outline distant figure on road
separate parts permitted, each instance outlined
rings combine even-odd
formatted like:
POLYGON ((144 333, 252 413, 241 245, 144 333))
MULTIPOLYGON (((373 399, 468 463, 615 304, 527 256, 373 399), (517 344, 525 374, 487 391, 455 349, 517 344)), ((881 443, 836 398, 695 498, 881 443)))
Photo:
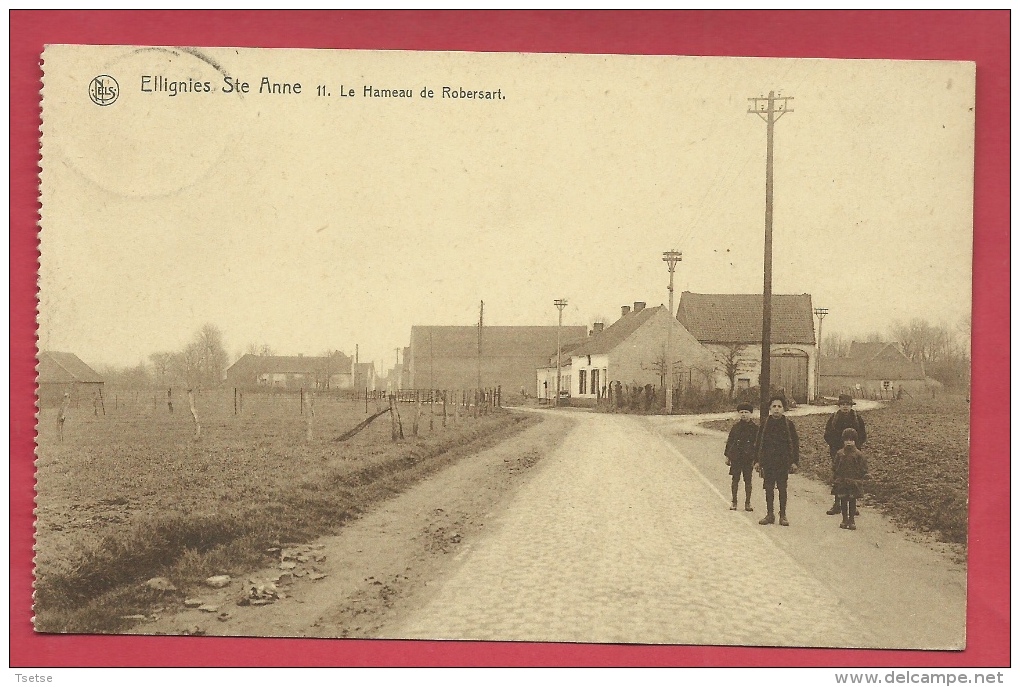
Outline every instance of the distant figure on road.
MULTIPOLYGON (((867 440, 867 435, 864 420, 853 408, 855 402, 849 394, 840 394, 838 398, 839 409, 831 415, 827 422, 824 432, 824 441, 828 444, 833 473, 833 479, 835 479, 835 467, 836 455, 844 446, 843 433, 845 429, 850 428, 854 429, 858 436, 856 443, 857 448, 863 448, 867 440)), ((826 513, 830 515, 836 515, 841 513, 841 506, 839 497, 835 497, 833 505, 826 513)))
POLYGON ((724 452, 731 477, 731 488, 732 502, 729 510, 737 510, 738 504, 738 489, 741 475, 744 481, 745 499, 744 511, 752 512, 751 495, 752 487, 751 478, 755 455, 755 445, 759 428, 752 418, 753 406, 749 403, 740 403, 737 407, 738 421, 731 427, 724 452))
POLYGON ((786 516, 788 475, 795 471, 799 461, 799 439, 794 425, 785 415, 786 406, 783 397, 774 397, 769 404, 769 412, 759 432, 756 447, 756 463, 762 474, 766 496, 767 514, 758 524, 768 525, 776 523, 774 511, 774 491, 779 490, 779 525, 789 526, 786 516))
POLYGON ((856 500, 863 496, 863 483, 868 477, 868 470, 865 456, 857 447, 858 432, 852 428, 847 428, 842 432, 843 448, 836 453, 833 470, 834 476, 832 493, 841 504, 842 521, 840 525, 842 529, 856 530, 855 520, 856 510, 856 500))

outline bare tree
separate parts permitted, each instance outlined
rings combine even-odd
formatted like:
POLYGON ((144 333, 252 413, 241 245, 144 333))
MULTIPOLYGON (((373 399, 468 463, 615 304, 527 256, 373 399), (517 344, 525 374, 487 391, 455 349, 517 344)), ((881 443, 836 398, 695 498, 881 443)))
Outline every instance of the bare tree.
POLYGON ((729 382, 729 397, 732 399, 735 389, 735 383, 740 365, 740 357, 745 347, 745 344, 737 343, 722 344, 722 350, 713 350, 713 354, 716 360, 721 366, 727 377, 729 382))
POLYGON ((155 384, 159 387, 167 387, 171 382, 171 377, 174 366, 174 360, 175 354, 171 352, 159 352, 150 354, 149 359, 152 364, 155 384))
POLYGON ((829 357, 848 357, 851 340, 840 333, 829 333, 824 338, 822 344, 822 355, 829 357))

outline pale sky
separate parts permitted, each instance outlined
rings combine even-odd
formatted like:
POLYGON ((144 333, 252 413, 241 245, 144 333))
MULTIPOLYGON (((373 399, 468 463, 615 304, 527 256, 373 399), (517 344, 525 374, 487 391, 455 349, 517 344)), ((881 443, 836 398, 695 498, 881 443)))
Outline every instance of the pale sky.
POLYGON ((231 357, 251 343, 267 343, 281 354, 318 354, 334 348, 391 366, 412 325, 472 325, 483 299, 487 325, 555 325, 554 298, 568 298, 563 324, 613 323, 625 303, 666 303, 668 277, 661 251, 682 250, 675 292, 761 293, 766 124, 747 112, 748 98, 775 90, 796 99, 775 127, 774 293, 812 293, 814 305, 830 308, 823 332, 866 333, 915 316, 954 324, 971 313, 974 66, 964 63, 445 53, 207 50, 203 53, 229 75, 252 84, 247 95, 223 94, 223 74, 191 53, 109 47, 55 48, 45 53, 42 256, 40 278, 40 348, 74 352, 91 365, 134 365, 156 351, 179 349, 208 321, 222 328, 231 357), (141 93, 141 75, 210 82, 213 93, 141 93), (88 99, 88 82, 97 74, 111 74, 121 86, 117 103, 100 108, 88 99), (500 91, 505 99, 482 101, 441 99, 441 86, 500 91), (301 95, 258 95, 261 76, 303 83, 301 95), (413 99, 365 99, 365 86, 414 89, 413 99), (418 97, 423 85, 437 92, 432 100, 418 97), (326 84, 330 98, 315 95, 316 84, 326 84))

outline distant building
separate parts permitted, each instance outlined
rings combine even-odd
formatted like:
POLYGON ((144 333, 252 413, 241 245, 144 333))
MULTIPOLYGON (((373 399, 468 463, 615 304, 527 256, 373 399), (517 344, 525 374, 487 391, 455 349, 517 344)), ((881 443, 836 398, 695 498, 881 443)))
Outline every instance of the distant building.
MULTIPOLYGON (((557 326, 484 326, 481 332, 481 344, 479 349, 479 330, 477 326, 413 326, 411 332, 409 363, 409 383, 412 388, 427 389, 472 389, 478 387, 502 387, 505 394, 515 394, 533 388, 536 368, 546 365, 550 351, 555 352, 557 344, 557 326)), ((585 326, 563 326, 559 331, 562 344, 583 340, 587 331, 585 326)))
POLYGON ((355 389, 363 391, 366 389, 373 392, 377 387, 378 380, 374 363, 354 363, 352 367, 352 382, 355 389))
MULTIPOLYGON (((647 308, 643 302, 636 302, 633 307, 623 306, 620 319, 605 329, 597 322, 589 337, 563 349, 560 367, 561 381, 561 396, 569 396, 573 405, 590 405, 607 396, 609 385, 616 381, 628 388, 650 385, 660 391, 664 386, 668 368, 666 354, 667 329, 672 326, 671 355, 673 362, 674 389, 693 388, 704 389, 712 387, 714 359, 710 351, 696 340, 669 312, 666 306, 647 308)), ((554 351, 545 365, 536 371, 536 394, 542 400, 552 400, 556 394, 556 356, 554 351)))
POLYGON ((825 356, 820 359, 819 376, 820 393, 828 395, 847 393, 857 397, 887 397, 895 396, 902 392, 913 393, 924 391, 930 383, 926 379, 923 364, 909 359, 895 342, 852 342, 848 356, 844 358, 825 356))
POLYGON ((72 401, 86 400, 101 394, 105 383, 103 378, 73 353, 48 351, 39 353, 38 366, 39 407, 57 407, 61 405, 64 394, 68 393, 72 401))
POLYGON ((245 354, 226 371, 227 385, 242 388, 268 388, 353 389, 351 358, 342 353, 338 352, 329 356, 278 356, 245 354))
MULTIPOLYGON (((758 386, 761 363, 763 296, 759 294, 699 294, 684 291, 681 296, 676 317, 695 338, 712 352, 717 361, 716 384, 718 388, 728 389, 730 381, 725 372, 724 360, 733 355, 736 361, 737 373, 734 386, 736 390, 758 386)), ((772 303, 770 380, 772 386, 785 389, 788 396, 801 404, 815 397, 814 379, 816 355, 812 302, 810 294, 784 295, 773 294, 772 303)))

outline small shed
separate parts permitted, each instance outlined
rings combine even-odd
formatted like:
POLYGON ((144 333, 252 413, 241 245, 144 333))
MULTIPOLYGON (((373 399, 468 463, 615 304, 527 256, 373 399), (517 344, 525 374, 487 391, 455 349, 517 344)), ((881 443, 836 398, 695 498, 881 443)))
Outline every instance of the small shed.
POLYGON ((39 354, 37 372, 39 404, 41 408, 59 407, 65 393, 69 393, 72 403, 102 395, 105 380, 74 353, 64 352, 44 351, 39 354))

